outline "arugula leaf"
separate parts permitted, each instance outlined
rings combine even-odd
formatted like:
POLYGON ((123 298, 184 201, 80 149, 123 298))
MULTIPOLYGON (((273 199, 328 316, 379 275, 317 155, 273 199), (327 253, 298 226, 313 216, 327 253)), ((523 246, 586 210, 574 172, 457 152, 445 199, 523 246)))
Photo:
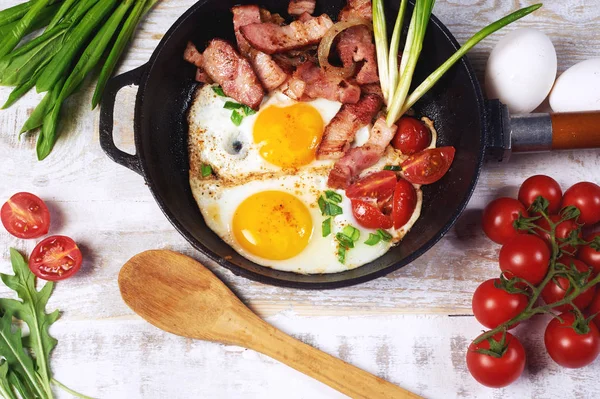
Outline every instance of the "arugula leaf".
MULTIPOLYGON (((19 399, 15 395, 13 390, 8 380, 8 373, 9 369, 8 366, 8 362, 3 359, 0 365, 0 395, 7 399, 19 399)), ((21 392, 21 397, 28 397, 24 396, 21 392)))
POLYGON ((3 283, 16 292, 21 301, 10 299, 0 298, 0 308, 22 320, 29 326, 30 332, 28 343, 35 356, 37 370, 45 386, 49 392, 51 378, 48 359, 51 351, 57 345, 57 340, 49 335, 48 329, 59 317, 58 309, 48 315, 45 310, 46 305, 54 287, 54 283, 48 281, 39 292, 35 287, 35 277, 28 267, 27 263, 19 252, 11 248, 10 252, 12 265, 15 275, 0 274, 3 283))
POLYGON ((28 380, 22 381, 16 373, 11 370, 8 375, 8 380, 20 395, 22 398, 26 398, 35 397, 33 393, 33 389, 27 381, 28 380))

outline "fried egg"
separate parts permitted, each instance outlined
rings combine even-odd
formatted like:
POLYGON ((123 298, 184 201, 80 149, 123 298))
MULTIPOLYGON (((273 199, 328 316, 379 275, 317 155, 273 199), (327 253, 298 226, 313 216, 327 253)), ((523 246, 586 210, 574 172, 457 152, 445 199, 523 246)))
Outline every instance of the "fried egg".
MULTIPOLYGON (((324 99, 298 103, 281 93, 275 93, 264 100, 258 112, 244 118, 238 127, 231 120, 232 110, 223 107, 234 100, 216 95, 209 84, 198 90, 188 118, 189 129, 190 182, 193 195, 208 227, 240 255, 258 264, 279 270, 305 274, 334 273, 356 268, 380 257, 405 235, 419 216, 422 202, 422 191, 417 187, 417 207, 410 221, 399 230, 390 229, 391 241, 381 240, 373 246, 365 244, 369 236, 378 232, 359 226, 352 213, 351 203, 342 190, 335 191, 342 197, 338 205, 343 213, 331 218, 329 232, 325 235, 324 224, 329 217, 322 214, 318 201, 328 189, 326 180, 335 161, 314 159, 325 127, 338 112, 342 104, 324 99), (347 251, 342 263, 339 257, 339 243, 335 236, 347 226, 353 226, 359 232, 353 248, 347 251), (203 166, 208 165, 213 173, 202 175, 203 166)), ((369 170, 381 170, 386 164, 400 164, 402 156, 389 147, 383 158, 369 170)), ((364 127, 357 135, 358 146, 368 138, 369 127, 364 127)))

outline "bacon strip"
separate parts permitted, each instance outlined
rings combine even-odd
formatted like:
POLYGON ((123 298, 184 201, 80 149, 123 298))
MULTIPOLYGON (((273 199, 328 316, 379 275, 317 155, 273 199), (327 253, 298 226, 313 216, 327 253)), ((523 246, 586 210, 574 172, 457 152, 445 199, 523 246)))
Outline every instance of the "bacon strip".
POLYGON ((287 84, 288 88, 294 88, 291 97, 297 99, 309 99, 324 98, 345 103, 357 103, 360 98, 360 87, 342 78, 335 74, 328 74, 312 62, 305 62, 298 67, 287 84))
POLYGON ((315 9, 316 5, 316 0, 290 0, 288 7, 288 14, 292 16, 298 16, 304 14, 302 13, 307 13, 312 15, 315 9))
POLYGON ((196 66, 197 68, 195 79, 197 82, 204 83, 213 83, 212 79, 208 75, 203 68, 203 57, 192 42, 188 42, 184 54, 184 60, 196 66))
POLYGON ((338 160, 329 174, 328 183, 329 187, 337 189, 345 189, 359 176, 361 172, 377 163, 381 158, 390 142, 396 133, 397 126, 388 127, 382 115, 375 123, 370 133, 369 139, 363 146, 350 149, 342 158, 338 160))
POLYGON ((346 30, 340 34, 340 38, 337 47, 338 53, 342 62, 345 67, 348 67, 355 63, 363 62, 360 66, 355 78, 358 84, 366 84, 375 83, 379 81, 376 57, 376 52, 372 35, 368 28, 364 26, 355 26, 346 30))
POLYGON ((255 23, 241 27, 241 32, 251 46, 265 53, 270 54, 292 50, 311 44, 319 42, 333 24, 330 18, 325 14, 304 22, 300 21, 294 21, 289 25, 281 26, 271 23, 255 23))
POLYGON ((350 18, 364 18, 370 21, 372 20, 372 4, 371 0, 347 0, 347 4, 340 12, 338 16, 338 20, 342 21, 347 20, 350 18))
POLYGON ((284 25, 285 21, 283 17, 281 17, 281 15, 277 13, 273 14, 268 10, 264 8, 260 8, 260 10, 261 22, 266 23, 273 23, 277 25, 284 25))
POLYGON ((354 138, 357 131, 371 122, 382 106, 382 99, 377 95, 373 94, 369 94, 360 99, 359 103, 353 104, 344 104, 325 129, 323 138, 316 152, 317 159, 339 159, 344 156, 354 138))
POLYGON ((238 54, 231 44, 224 40, 220 39, 212 39, 203 54, 203 66, 205 71, 212 80, 220 85, 226 95, 256 110, 262 101, 264 94, 263 89, 259 82, 257 77, 249 62, 238 54))
POLYGON ((246 5, 244 6, 235 6, 232 8, 234 29, 236 38, 240 52, 249 60, 263 86, 267 91, 271 91, 277 88, 287 80, 288 76, 277 63, 273 60, 271 56, 252 48, 240 31, 240 28, 247 25, 257 23, 261 23, 261 16, 259 7, 255 5, 246 5))

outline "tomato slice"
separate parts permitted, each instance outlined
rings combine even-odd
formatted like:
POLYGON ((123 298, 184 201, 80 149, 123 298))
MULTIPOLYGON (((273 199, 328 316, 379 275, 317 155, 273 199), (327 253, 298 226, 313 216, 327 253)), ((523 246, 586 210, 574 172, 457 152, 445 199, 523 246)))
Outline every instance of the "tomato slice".
POLYGON ((0 210, 0 214, 1 222, 9 233, 16 237, 24 239, 37 238, 47 234, 50 224, 50 215, 46 204, 38 197, 30 193, 25 192, 21 192, 14 195, 4 204, 0 210))
POLYGON ((351 199, 377 199, 379 202, 385 200, 392 196, 396 183, 397 178, 395 172, 383 170, 383 171, 375 172, 363 177, 346 189, 346 196, 351 199))
POLYGON ((382 212, 377 206, 365 201, 357 199, 352 199, 351 202, 353 214, 359 224, 365 228, 378 229, 387 229, 391 228, 393 224, 391 218, 384 214, 382 212))
POLYGON ((439 148, 427 149, 409 157, 402 163, 402 167, 404 178, 410 182, 416 184, 431 184, 441 179, 448 171, 454 159, 455 151, 454 147, 449 146, 439 148))
POLYGON ((74 241, 70 237, 56 235, 49 237, 41 241, 34 249, 29 259, 29 267, 36 276, 45 280, 56 281, 68 278, 75 274, 80 269, 82 261, 82 256, 81 252, 74 241))
POLYGON ((417 194, 413 185, 404 179, 400 179, 397 183, 394 191, 392 216, 394 228, 398 229, 406 224, 410 219, 416 207, 417 201, 417 194))

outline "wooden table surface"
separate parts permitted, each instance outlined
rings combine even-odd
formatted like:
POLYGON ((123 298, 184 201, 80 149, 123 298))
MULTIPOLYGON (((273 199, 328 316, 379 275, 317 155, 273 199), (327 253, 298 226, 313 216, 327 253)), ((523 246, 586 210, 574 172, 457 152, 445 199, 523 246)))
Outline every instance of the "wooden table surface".
MULTIPOLYGON (((514 156, 507 165, 486 164, 472 201, 456 226, 433 249, 412 264, 384 278, 350 288, 317 292, 277 288, 242 279, 202 258, 171 226, 159 209, 141 177, 109 160, 98 144, 98 112, 89 112, 90 90, 73 96, 67 109, 63 133, 50 157, 42 163, 35 160, 35 136, 18 139, 17 132, 41 96, 32 94, 8 110, 0 112, 0 200, 20 190, 34 192, 48 202, 53 221, 50 233, 71 235, 80 245, 85 259, 82 271, 74 278, 58 284, 49 306, 62 309, 62 317, 50 330, 59 342, 52 356, 52 368, 58 380, 90 396, 105 398, 336 398, 342 395, 262 355, 241 348, 188 340, 159 331, 136 316, 121 300, 116 278, 121 265, 132 256, 146 249, 165 248, 180 251, 205 262, 254 310, 280 329, 310 344, 428 398, 591 398, 600 396, 600 362, 576 371, 559 368, 545 353, 542 338, 547 319, 542 316, 515 329, 527 350, 528 362, 522 378, 506 389, 494 390, 480 386, 468 374, 464 361, 466 346, 482 329, 471 314, 471 295, 480 282, 498 275, 497 260, 499 248, 484 237, 479 222, 482 207, 498 195, 515 195, 518 185, 530 175, 541 173, 555 177, 564 188, 580 180, 600 181, 600 155, 597 150, 514 156)), ((596 0, 548 0, 542 9, 513 27, 536 27, 550 36, 557 49, 559 72, 582 60, 600 56, 600 2, 596 0)), ((434 13, 446 24, 461 42, 489 22, 533 1, 469 0, 439 0, 434 13)), ((120 71, 125 72, 146 62, 165 31, 195 0, 163 0, 144 22, 120 71)), ((117 122, 120 146, 132 150, 132 104, 135 87, 120 93, 117 122)), ((35 243, 16 239, 0 229, 0 271, 9 271, 8 248, 12 246, 29 253, 35 243)), ((482 42, 469 56, 481 76, 489 51, 504 32, 482 42)), ((1 8, 15 4, 18 0, 3 0, 1 8)), ((10 90, 1 88, 0 101, 4 101, 10 90)), ((70 397, 57 391, 59 398, 70 397)))

